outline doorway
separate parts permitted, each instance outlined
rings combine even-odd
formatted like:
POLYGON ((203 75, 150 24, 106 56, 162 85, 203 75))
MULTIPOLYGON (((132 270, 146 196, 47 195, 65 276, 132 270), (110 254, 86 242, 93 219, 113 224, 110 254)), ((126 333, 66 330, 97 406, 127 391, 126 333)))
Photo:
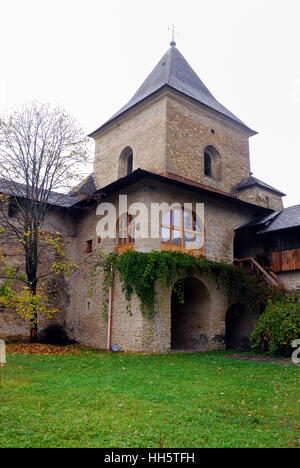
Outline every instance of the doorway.
POLYGON ((198 279, 193 277, 184 279, 184 304, 180 303, 177 293, 173 291, 171 301, 171 349, 181 351, 205 351, 208 347, 208 338, 210 307, 210 298, 208 288, 198 279))

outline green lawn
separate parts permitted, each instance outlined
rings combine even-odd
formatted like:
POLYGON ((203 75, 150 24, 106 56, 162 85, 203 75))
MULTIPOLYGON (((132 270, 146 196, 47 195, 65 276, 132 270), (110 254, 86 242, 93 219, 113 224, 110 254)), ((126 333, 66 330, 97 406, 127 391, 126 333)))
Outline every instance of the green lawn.
POLYGON ((4 379, 0 403, 0 447, 84 447, 153 448, 236 447, 299 447, 299 411, 300 403, 299 380, 299 367, 281 364, 239 361, 225 358, 226 353, 218 352, 201 354, 141 355, 116 355, 92 351, 83 351, 78 354, 45 356, 10 354, 4 372, 4 379))

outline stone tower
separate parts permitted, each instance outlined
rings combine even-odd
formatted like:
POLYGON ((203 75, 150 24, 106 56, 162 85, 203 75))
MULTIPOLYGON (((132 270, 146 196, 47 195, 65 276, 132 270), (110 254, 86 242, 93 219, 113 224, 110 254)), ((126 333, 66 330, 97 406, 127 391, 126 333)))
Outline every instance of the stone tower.
POLYGON ((107 122, 90 135, 96 142, 94 173, 99 187, 104 187, 138 168, 158 174, 172 174, 239 197, 254 204, 277 210, 282 208, 282 193, 252 176, 250 167, 249 138, 257 134, 216 100, 173 43, 169 49, 129 102, 107 122), (128 167, 128 156, 132 159, 128 167))

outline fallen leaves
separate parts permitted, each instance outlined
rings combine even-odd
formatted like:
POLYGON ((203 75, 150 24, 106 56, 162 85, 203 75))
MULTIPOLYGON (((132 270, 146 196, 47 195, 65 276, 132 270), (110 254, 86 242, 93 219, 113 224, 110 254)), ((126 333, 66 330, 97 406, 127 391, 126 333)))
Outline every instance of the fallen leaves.
POLYGON ((73 353, 79 353, 84 350, 91 350, 91 348, 87 348, 85 347, 72 345, 68 346, 60 346, 48 345, 37 343, 31 344, 33 343, 19 343, 15 344, 8 344, 6 348, 8 353, 28 355, 36 354, 37 355, 61 355, 73 353))

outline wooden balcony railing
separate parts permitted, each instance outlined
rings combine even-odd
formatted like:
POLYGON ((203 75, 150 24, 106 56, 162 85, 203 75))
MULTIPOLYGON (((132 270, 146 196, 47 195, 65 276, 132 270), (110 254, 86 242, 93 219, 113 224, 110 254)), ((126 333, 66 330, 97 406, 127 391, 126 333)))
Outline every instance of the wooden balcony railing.
POLYGON ((242 269, 246 269, 252 273, 253 274, 263 277, 266 282, 272 286, 276 286, 288 291, 288 287, 283 283, 273 271, 266 271, 254 258, 250 257, 249 258, 239 259, 235 259, 235 261, 242 269))

